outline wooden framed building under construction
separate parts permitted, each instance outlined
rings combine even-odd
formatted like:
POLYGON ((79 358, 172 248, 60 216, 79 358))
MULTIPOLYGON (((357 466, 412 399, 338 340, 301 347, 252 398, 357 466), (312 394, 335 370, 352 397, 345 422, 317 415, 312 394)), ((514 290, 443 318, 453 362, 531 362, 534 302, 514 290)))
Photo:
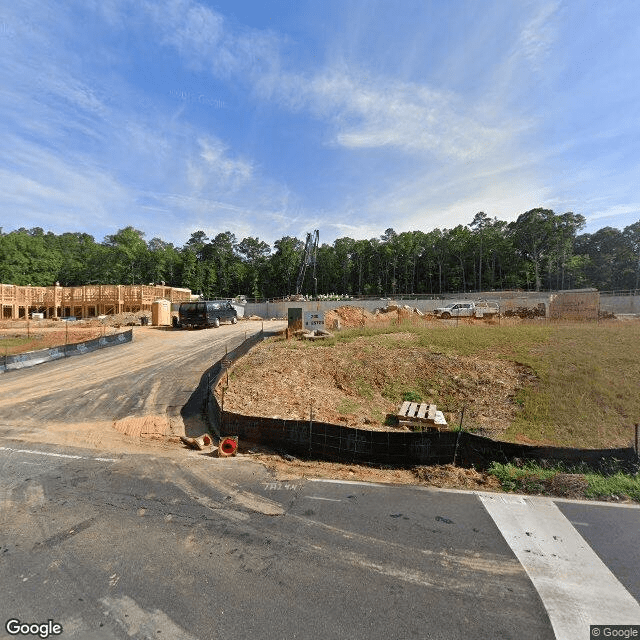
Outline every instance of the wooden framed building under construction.
POLYGON ((62 318, 74 316, 80 318, 94 317, 103 315, 151 310, 151 305, 155 300, 164 299, 174 302, 190 301, 191 297, 191 290, 157 285, 89 285, 74 287, 51 286, 47 287, 37 287, 0 284, 0 319, 27 319, 34 313, 43 313, 45 318, 62 318))

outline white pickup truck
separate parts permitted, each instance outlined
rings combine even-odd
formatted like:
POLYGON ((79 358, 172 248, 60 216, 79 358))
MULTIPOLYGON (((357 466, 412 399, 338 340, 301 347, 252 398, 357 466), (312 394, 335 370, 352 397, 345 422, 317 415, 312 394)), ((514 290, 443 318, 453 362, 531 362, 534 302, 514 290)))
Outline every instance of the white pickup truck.
POLYGON ((439 318, 466 317, 482 317, 491 316, 499 314, 499 307, 496 303, 492 303, 485 301, 476 302, 470 301, 462 301, 464 302, 451 303, 444 307, 434 309, 434 315, 439 318))

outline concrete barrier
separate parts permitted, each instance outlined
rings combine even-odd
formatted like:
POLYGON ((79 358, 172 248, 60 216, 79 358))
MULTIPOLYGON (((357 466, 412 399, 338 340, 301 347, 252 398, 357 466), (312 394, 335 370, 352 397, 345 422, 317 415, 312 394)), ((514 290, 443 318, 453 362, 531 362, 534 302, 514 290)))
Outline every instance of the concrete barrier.
POLYGON ((82 355, 104 348, 133 341, 133 331, 129 330, 117 334, 96 338, 88 341, 14 355, 2 357, 0 360, 0 373, 7 371, 22 369, 67 357, 82 355))

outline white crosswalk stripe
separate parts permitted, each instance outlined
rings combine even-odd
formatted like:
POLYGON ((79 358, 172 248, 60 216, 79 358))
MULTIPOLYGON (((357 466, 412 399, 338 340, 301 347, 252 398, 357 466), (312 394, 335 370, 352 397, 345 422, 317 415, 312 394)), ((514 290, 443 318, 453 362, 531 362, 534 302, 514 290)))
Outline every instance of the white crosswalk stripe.
POLYGON ((589 626, 598 624, 640 624, 640 606, 549 498, 480 494, 480 499, 514 553, 527 572, 543 602, 558 640, 583 640, 590 637, 589 626))

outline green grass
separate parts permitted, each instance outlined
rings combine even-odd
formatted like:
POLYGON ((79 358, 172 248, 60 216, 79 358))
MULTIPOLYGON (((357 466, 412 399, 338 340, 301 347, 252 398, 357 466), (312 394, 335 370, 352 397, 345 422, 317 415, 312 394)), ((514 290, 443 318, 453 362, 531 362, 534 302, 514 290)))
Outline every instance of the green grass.
POLYGON ((540 346, 534 343, 529 346, 529 360, 540 381, 539 386, 524 388, 519 397, 523 409, 506 434, 508 438, 517 439, 519 433, 531 439, 575 446, 589 447, 626 446, 632 438, 632 425, 640 420, 640 395, 637 390, 640 379, 640 323, 608 323, 597 325, 580 324, 553 327, 548 340, 540 346))
POLYGON ((489 473, 497 478, 500 482, 503 490, 511 492, 536 493, 546 493, 548 489, 548 484, 544 481, 550 481, 557 473, 566 472, 559 467, 552 469, 542 468, 540 465, 529 463, 522 467, 519 467, 509 463, 505 464, 494 462, 489 469, 489 473))
POLYGON ((374 399, 374 390, 370 384, 360 376, 355 383, 355 389, 359 396, 365 399, 370 400, 374 399))
MULTIPOLYGON (((327 341, 305 344, 306 348, 329 348, 333 345, 365 338, 369 349, 393 349, 397 346, 396 333, 410 333, 412 337, 407 343, 447 355, 480 356, 510 360, 529 367, 538 380, 519 391, 514 399, 521 409, 505 435, 507 440, 540 442, 559 445, 599 448, 630 445, 634 423, 640 422, 640 394, 637 389, 640 378, 640 322, 579 323, 565 324, 524 322, 510 326, 461 324, 456 327, 440 328, 417 326, 407 322, 392 326, 343 330, 327 341)), ((391 380, 382 394, 394 402, 401 401, 403 393, 411 391, 424 397, 429 395, 418 380, 412 389, 398 387, 391 380)), ((446 401, 447 385, 444 379, 437 388, 440 402, 446 401)))
POLYGON ((33 347, 33 349, 39 348, 38 344, 38 337, 34 336, 28 337, 17 337, 0 339, 0 356, 11 355, 14 353, 26 351, 31 350, 23 347, 33 347))
POLYGON ((337 404, 336 410, 341 414, 351 414, 357 412, 361 406, 355 401, 350 399, 342 399, 338 405, 337 404))
POLYGON ((551 493, 551 482, 556 475, 569 473, 582 474, 586 482, 584 497, 595 499, 605 499, 612 496, 627 497, 640 502, 640 476, 638 472, 632 473, 619 470, 600 473, 588 470, 584 465, 573 467, 569 467, 560 464, 549 467, 533 463, 527 463, 522 466, 494 462, 487 472, 499 479, 502 489, 509 492, 544 494, 551 493))
POLYGON ((591 498, 601 498, 614 495, 619 497, 626 496, 636 501, 640 501, 640 476, 619 472, 611 476, 606 476, 593 473, 588 473, 584 475, 588 482, 588 487, 584 494, 591 498))
POLYGON ((402 394, 402 400, 405 402, 418 403, 422 403, 421 395, 414 391, 407 391, 402 394))

